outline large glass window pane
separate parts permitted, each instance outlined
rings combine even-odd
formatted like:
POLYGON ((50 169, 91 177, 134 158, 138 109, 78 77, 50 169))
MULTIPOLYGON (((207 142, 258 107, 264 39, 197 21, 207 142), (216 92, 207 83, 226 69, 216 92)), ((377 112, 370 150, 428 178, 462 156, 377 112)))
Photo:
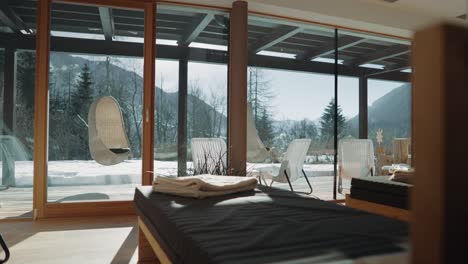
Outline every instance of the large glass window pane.
POLYGON ((352 138, 356 139, 359 138, 359 79, 355 77, 347 76, 339 76, 338 81, 338 117, 339 115, 338 123, 339 133, 339 138, 352 138))
POLYGON ((166 176, 180 176, 204 173, 221 174, 226 174, 227 148, 227 91, 229 23, 229 14, 222 11, 191 8, 161 4, 157 8, 157 40, 156 97, 155 101, 156 107, 155 140, 156 144, 155 155, 155 174, 166 176), (199 147, 201 141, 211 143, 199 147))
POLYGON ((36 1, 10 1, 3 7, 11 11, 5 16, 15 16, 16 21, 21 23, 20 29, 11 27, 0 23, 1 38, 18 41, 7 47, 0 47, 0 89, 1 93, 0 114, 0 169, 1 173, 0 180, 0 219, 16 217, 31 217, 32 205, 33 163, 32 159, 34 131, 34 94, 35 72, 35 51, 16 49, 21 44, 30 44, 34 47, 35 38, 28 38, 35 33, 36 25, 36 1))
POLYGON ((331 199, 333 195, 334 140, 335 136, 333 123, 334 99, 334 29, 255 16, 249 16, 249 44, 250 52, 248 78, 248 95, 247 144, 247 173, 263 175, 269 185, 270 173, 274 180, 273 186, 290 190, 286 176, 290 179, 294 190, 307 192, 310 190, 302 171, 302 167, 314 190, 313 195, 325 199, 331 199), (305 155, 296 155, 305 147, 305 155), (288 163, 293 164, 288 170, 283 170, 288 163), (310 141, 296 141, 301 139, 310 141))
MULTIPOLYGON (((338 155, 338 175, 344 179, 338 181, 343 193, 349 193, 350 178, 355 177, 380 176, 386 174, 380 169, 385 165, 395 163, 391 151, 395 142, 403 142, 407 151, 409 142, 411 109, 410 98, 410 89, 400 88, 397 92, 395 89, 403 84, 402 81, 409 79, 409 43, 403 40, 387 38, 380 36, 340 30, 338 36, 338 60, 339 64, 338 129, 339 148, 338 155), (383 138, 379 138, 382 133, 378 131, 383 131, 383 138), (351 164, 360 164, 359 168, 351 164), (340 120, 344 121, 341 128, 340 120), (362 138, 356 142, 355 138, 362 138), (400 136, 406 138, 400 140, 400 136)), ((407 163, 408 152, 403 163, 407 163)))
POLYGON ((404 82, 389 81, 370 79, 368 87, 368 137, 374 142, 376 149, 377 173, 384 175, 389 173, 387 166, 394 164, 404 164, 411 165, 411 148, 410 144, 411 140, 411 84, 404 82))
POLYGON ((156 75, 155 110, 155 146, 154 155, 155 161, 154 168, 158 175, 177 175, 178 147, 178 115, 179 85, 179 62, 175 60, 156 59, 156 75))
POLYGON ((141 183, 141 162, 143 97, 143 62, 142 53, 143 47, 144 11, 120 9, 99 6, 52 3, 51 14, 51 31, 52 35, 50 59, 49 86, 49 153, 48 176, 48 202, 67 202, 132 200, 134 187, 141 183))

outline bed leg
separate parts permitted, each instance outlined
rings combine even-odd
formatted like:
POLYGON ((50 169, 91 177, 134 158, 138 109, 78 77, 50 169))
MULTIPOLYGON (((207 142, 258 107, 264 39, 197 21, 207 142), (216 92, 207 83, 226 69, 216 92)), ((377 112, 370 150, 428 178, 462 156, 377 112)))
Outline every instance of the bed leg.
POLYGON ((151 246, 140 227, 138 227, 138 264, 149 264, 160 263, 155 254, 151 246))

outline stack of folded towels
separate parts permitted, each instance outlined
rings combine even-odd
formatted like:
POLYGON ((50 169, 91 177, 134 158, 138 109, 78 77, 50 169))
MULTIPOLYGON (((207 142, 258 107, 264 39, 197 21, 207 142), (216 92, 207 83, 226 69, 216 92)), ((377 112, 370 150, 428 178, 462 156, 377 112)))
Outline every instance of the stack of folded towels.
POLYGON ((209 175, 197 175, 199 176, 194 176, 175 178, 158 177, 154 180, 153 189, 156 192, 171 194, 179 196, 191 197, 200 199, 209 197, 218 196, 253 190, 257 185, 257 179, 250 177, 227 176, 209 175))

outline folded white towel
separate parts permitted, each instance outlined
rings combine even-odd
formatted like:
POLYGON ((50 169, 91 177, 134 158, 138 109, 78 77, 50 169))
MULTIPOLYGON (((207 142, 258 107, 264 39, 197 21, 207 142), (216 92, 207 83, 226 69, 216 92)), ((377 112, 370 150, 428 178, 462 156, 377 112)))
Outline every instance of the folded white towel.
POLYGON ((175 178, 158 177, 154 180, 153 189, 156 192, 166 193, 181 196, 198 198, 200 199, 208 197, 224 195, 246 191, 255 189, 257 185, 257 179, 249 177, 228 176, 206 175, 197 175, 199 176, 194 176, 175 178))

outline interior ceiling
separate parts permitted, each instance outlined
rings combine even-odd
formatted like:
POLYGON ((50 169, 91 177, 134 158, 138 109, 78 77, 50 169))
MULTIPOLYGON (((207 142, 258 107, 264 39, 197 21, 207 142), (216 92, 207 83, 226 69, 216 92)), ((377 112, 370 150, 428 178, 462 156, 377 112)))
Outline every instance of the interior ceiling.
POLYGON ((465 14, 467 9, 467 0, 397 0, 392 3, 389 3, 384 0, 363 0, 369 2, 376 2, 380 4, 402 9, 415 11, 432 15, 442 17, 448 17, 453 18, 465 14))
MULTIPOLYGON (((414 32, 431 24, 438 22, 442 18, 455 18, 467 12, 466 0, 401 0, 391 3, 381 0, 296 0, 292 1, 280 0, 245 0, 249 2, 249 9, 265 13, 276 14, 284 16, 316 21, 322 23, 363 30, 382 33, 409 38, 411 38, 414 32)), ((217 0, 218 3, 228 1, 234 0, 217 0)), ((214 0, 198 0, 206 2, 214 0)))

